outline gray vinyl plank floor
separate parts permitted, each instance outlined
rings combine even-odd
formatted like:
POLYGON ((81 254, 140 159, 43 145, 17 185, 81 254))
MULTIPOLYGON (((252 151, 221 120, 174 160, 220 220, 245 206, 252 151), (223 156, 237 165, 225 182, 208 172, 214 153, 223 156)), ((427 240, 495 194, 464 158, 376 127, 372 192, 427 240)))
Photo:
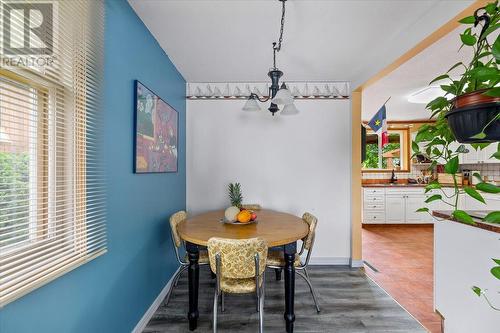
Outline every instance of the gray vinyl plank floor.
MULTIPOLYGON (((296 275, 295 313, 296 317, 294 332, 402 332, 409 333, 427 331, 383 290, 367 277, 362 270, 339 266, 312 266, 308 269, 313 285, 317 292, 322 313, 317 314, 308 286, 300 277, 296 275)), ((189 332, 187 319, 188 299, 187 272, 183 272, 177 287, 173 291, 168 305, 161 304, 143 332, 148 333, 181 332, 189 332)), ((225 295, 225 313, 218 312, 218 331, 222 333, 227 332, 245 333, 250 332, 258 332, 258 314, 255 309, 255 298, 251 295, 225 295)), ((266 276, 264 315, 264 332, 285 332, 285 326, 283 317, 284 307, 284 280, 276 281, 274 271, 268 270, 266 276)), ((198 329, 194 332, 212 332, 212 309, 215 280, 211 279, 208 266, 202 266, 200 271, 199 310, 198 329)))

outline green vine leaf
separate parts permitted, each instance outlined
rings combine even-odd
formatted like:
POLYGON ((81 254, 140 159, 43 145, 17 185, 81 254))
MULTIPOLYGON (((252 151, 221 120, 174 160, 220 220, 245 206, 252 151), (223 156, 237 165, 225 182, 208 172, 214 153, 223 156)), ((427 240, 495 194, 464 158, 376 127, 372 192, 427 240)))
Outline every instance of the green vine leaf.
POLYGON ((489 143, 471 143, 471 146, 476 150, 481 150, 485 148, 491 144, 489 143))
POLYGON ((483 203, 483 204, 487 204, 486 203, 484 199, 474 188, 470 187, 464 187, 464 191, 470 196, 475 199, 483 203))
POLYGON ((433 79, 429 84, 430 85, 435 82, 440 81, 445 79, 449 79, 449 75, 448 74, 444 74, 442 75, 441 75, 433 79))
POLYGON ((438 194, 435 194, 431 196, 425 200, 425 203, 429 203, 437 200, 442 200, 442 195, 438 194))
POLYGON ((415 141, 412 141, 412 150, 416 153, 417 153, 421 150, 420 149, 418 145, 415 141))
POLYGON ((495 211, 487 214, 483 219, 484 222, 493 223, 499 224, 500 222, 500 211, 495 211))
POLYGON ((476 37, 470 34, 467 34, 465 33, 460 35, 462 43, 468 46, 473 46, 477 41, 476 37))
POLYGON ((486 134, 483 132, 481 132, 471 137, 473 139, 482 139, 486 138, 486 134))
POLYGON ((461 222, 463 222, 469 224, 475 224, 472 218, 469 214, 462 210, 456 210, 452 213, 452 217, 461 222))
POLYGON ((495 87, 488 90, 484 93, 483 94, 488 96, 495 97, 500 97, 500 87, 495 87))
POLYGON ((437 182, 431 182, 433 183, 429 183, 425 188, 425 193, 427 193, 432 190, 436 189, 440 189, 442 188, 441 184, 440 184, 437 182))
POLYGON ((485 10, 488 14, 493 15, 497 10, 497 5, 496 0, 495 2, 489 3, 485 6, 485 10))
POLYGON ((500 265, 500 259, 498 259, 492 258, 492 259, 496 264, 500 265))
POLYGON ((497 267, 493 267, 490 271, 493 276, 500 280, 500 266, 495 266, 497 267))
POLYGON ((459 160, 458 156, 455 156, 446 163, 444 168, 446 173, 451 174, 456 174, 458 170, 459 166, 459 160))
POLYGON ((481 182, 476 185, 476 189, 483 192, 490 193, 500 193, 500 187, 489 183, 481 182))
POLYGON ((483 180, 480 174, 476 172, 474 174, 473 172, 473 177, 474 177, 480 181, 478 182, 482 182, 483 180))
POLYGON ((497 150, 494 154, 493 153, 491 157, 496 159, 500 159, 500 142, 497 146, 497 150))
POLYGON ((478 296, 480 297, 481 296, 481 292, 482 292, 481 288, 477 287, 478 286, 474 286, 471 288, 474 293, 478 296))
POLYGON ((415 211, 417 212, 429 212, 429 208, 425 207, 421 208, 420 208, 415 211))
POLYGON ((474 79, 482 81, 487 81, 493 79, 497 79, 499 75, 499 73, 497 69, 493 67, 477 67, 469 71, 469 74, 472 79, 474 79))
POLYGON ((459 23, 466 24, 474 24, 475 22, 475 17, 473 16, 468 16, 466 17, 465 17, 458 21, 459 23))
POLYGON ((492 51, 491 51, 497 62, 499 62, 500 60, 500 34, 496 39, 492 47, 492 51))

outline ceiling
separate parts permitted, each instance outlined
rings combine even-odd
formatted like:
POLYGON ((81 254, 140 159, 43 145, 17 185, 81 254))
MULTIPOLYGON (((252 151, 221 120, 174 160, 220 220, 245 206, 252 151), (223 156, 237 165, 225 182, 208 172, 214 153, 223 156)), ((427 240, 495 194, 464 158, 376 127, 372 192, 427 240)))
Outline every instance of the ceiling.
MULTIPOLYGON (((418 120, 427 119, 430 114, 425 108, 425 103, 420 104, 410 103, 408 97, 428 87, 430 81, 436 77, 447 72, 450 67, 459 61, 468 62, 472 56, 472 52, 470 48, 463 48, 459 51, 461 43, 459 34, 465 29, 463 27, 459 27, 447 35, 440 39, 417 55, 406 62, 389 74, 364 90, 362 98, 362 119, 368 122, 389 97, 391 97, 386 106, 387 118, 389 121, 394 120, 418 120)), ((458 68, 450 73, 454 76, 460 73, 461 68, 458 68)), ((434 86, 439 86, 437 82, 434 86)))
MULTIPOLYGON (((331 80, 351 81, 355 87, 382 69, 471 4, 472 0, 418 0, 410 1, 380 0, 336 1, 318 0, 288 0, 286 6, 286 18, 283 47, 278 56, 278 67, 285 72, 284 79, 296 81, 331 80)), ((276 0, 172 0, 166 1, 144 0, 128 0, 131 5, 180 72, 188 82, 262 81, 267 80, 266 74, 272 63, 272 42, 278 38, 281 4, 276 0)))

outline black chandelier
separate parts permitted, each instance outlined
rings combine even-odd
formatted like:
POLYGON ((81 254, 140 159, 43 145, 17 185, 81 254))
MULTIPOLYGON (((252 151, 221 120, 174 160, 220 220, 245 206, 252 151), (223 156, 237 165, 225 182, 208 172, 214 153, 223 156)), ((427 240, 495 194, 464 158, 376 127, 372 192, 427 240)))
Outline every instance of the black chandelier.
POLYGON ((271 80, 271 85, 269 88, 269 96, 260 98, 256 93, 251 93, 247 101, 242 109, 244 111, 257 111, 261 109, 258 102, 262 102, 263 103, 271 100, 270 106, 268 109, 272 114, 274 116, 276 112, 280 111, 279 106, 284 106, 280 114, 287 115, 291 115, 296 114, 300 111, 295 107, 293 97, 289 90, 286 86, 285 83, 279 84, 279 79, 283 76, 283 72, 276 67, 276 53, 280 51, 282 46, 285 17, 285 6, 286 0, 279 0, 282 4, 282 11, 280 33, 278 42, 273 42, 273 66, 268 73, 271 80))

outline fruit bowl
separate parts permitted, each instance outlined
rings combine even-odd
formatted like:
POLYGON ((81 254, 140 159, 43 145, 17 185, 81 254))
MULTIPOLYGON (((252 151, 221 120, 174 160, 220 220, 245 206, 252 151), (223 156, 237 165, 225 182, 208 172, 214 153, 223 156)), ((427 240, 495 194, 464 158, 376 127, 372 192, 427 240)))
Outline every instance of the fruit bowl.
POLYGON ((221 223, 235 225, 246 225, 253 224, 258 222, 258 220, 252 220, 248 222, 244 223, 240 222, 236 220, 237 221, 232 221, 228 220, 225 218, 221 218, 220 221, 221 223))

